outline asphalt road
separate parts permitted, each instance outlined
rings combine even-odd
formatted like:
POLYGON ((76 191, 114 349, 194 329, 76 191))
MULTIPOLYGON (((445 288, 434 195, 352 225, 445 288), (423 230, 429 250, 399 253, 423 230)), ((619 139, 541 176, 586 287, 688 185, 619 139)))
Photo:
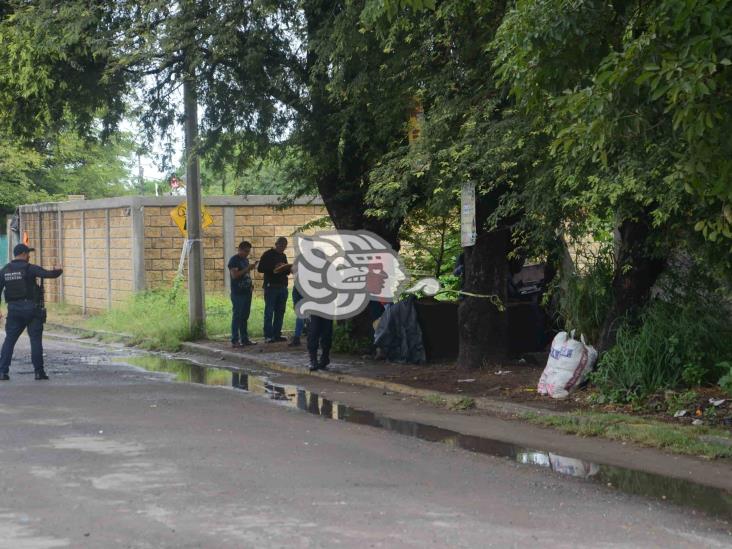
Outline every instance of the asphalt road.
POLYGON ((589 482, 557 476, 551 472, 363 426, 327 420, 277 405, 261 397, 228 389, 170 382, 166 375, 146 372, 111 361, 131 352, 50 340, 45 341, 50 382, 35 382, 24 336, 10 373, 11 381, 0 384, 0 547, 13 549, 65 547, 206 548, 235 547, 690 547, 732 547, 728 524, 685 509, 619 493, 589 482))

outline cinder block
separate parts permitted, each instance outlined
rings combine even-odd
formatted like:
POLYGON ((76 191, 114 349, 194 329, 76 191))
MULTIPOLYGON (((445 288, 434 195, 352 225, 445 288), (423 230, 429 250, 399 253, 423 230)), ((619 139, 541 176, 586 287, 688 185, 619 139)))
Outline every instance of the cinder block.
POLYGON ((112 251, 113 251, 112 256, 113 258, 124 259, 131 262, 132 256, 132 252, 130 248, 125 249, 115 248, 113 246, 112 251))
POLYGON ((162 280, 163 271, 147 271, 146 274, 146 280, 150 282, 154 281, 158 281, 162 280))
POLYGON ((180 259, 181 251, 180 249, 173 248, 169 248, 161 250, 150 250, 159 252, 159 259, 169 259, 178 260, 180 259))
POLYGON ((183 235, 176 225, 160 227, 160 236, 170 238, 178 238, 183 239, 183 235))
POLYGON ((177 265, 174 266, 172 260, 164 259, 158 260, 152 260, 151 263, 152 263, 151 268, 153 270, 157 270, 166 271, 177 267, 177 265))
POLYGON ((239 241, 248 239, 254 236, 254 230, 253 226, 247 225, 243 225, 241 226, 237 225, 235 232, 236 236, 239 241))
POLYGON ((126 217, 110 217, 110 226, 115 227, 132 227, 132 219, 130 215, 126 217))
POLYGON ((111 264, 114 272, 119 273, 119 278, 127 278, 132 279, 132 273, 133 271, 132 266, 132 262, 128 260, 120 260, 116 264, 114 258, 111 264))
POLYGON ((144 259, 150 259, 148 260, 157 259, 161 259, 163 250, 152 248, 146 248, 144 254, 144 259))
POLYGON ((173 246, 173 242, 171 238, 159 238, 157 239, 153 239, 151 243, 151 248, 161 249, 170 248, 173 246))
MULTIPOLYGON (((275 229, 273 226, 255 225, 254 228, 254 236, 265 237, 275 237, 275 229)), ((280 234, 276 236, 281 236, 280 234)))

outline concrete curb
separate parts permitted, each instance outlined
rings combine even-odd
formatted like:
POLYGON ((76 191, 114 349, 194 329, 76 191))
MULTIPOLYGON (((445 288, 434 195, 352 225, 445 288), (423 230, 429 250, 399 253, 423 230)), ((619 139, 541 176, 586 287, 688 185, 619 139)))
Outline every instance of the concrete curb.
POLYGON ((408 385, 360 376, 335 372, 321 371, 311 372, 304 368, 295 368, 256 355, 213 348, 208 345, 192 342, 184 342, 181 350, 196 354, 201 354, 216 358, 223 358, 229 361, 250 363, 276 372, 302 376, 306 375, 340 383, 345 383, 382 390, 422 399, 442 399, 449 409, 468 398, 472 399, 475 404, 474 408, 483 411, 502 416, 515 416, 530 413, 541 415, 564 415, 560 412, 497 400, 486 397, 474 397, 412 387, 408 385))
POLYGON ((47 322, 45 325, 48 329, 61 331, 78 335, 82 337, 90 338, 99 337, 111 337, 125 341, 131 341, 134 339, 132 335, 128 334, 113 332, 102 330, 94 330, 65 325, 52 322, 47 322))

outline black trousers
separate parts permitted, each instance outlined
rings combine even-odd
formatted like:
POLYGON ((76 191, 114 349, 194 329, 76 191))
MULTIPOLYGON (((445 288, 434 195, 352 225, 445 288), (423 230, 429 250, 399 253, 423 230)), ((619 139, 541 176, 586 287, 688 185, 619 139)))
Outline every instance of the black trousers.
POLYGON ((308 335, 308 350, 310 354, 316 354, 319 346, 324 353, 329 353, 332 345, 333 329, 333 320, 321 317, 311 314, 308 335))
POLYGON ((42 341, 43 325, 40 314, 40 310, 34 302, 27 300, 8 303, 8 311, 5 328, 6 334, 0 357, 0 374, 8 374, 15 346, 22 332, 27 329, 30 340, 32 362, 36 373, 44 370, 42 341))

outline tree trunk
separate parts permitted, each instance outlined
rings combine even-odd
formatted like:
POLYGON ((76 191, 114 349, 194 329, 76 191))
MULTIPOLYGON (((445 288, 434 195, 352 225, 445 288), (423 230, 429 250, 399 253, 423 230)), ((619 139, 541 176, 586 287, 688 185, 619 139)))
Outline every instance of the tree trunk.
MULTIPOLYGON (((486 298, 466 296, 459 306, 458 317, 460 339, 459 344, 458 369, 471 370, 483 366, 485 360, 503 360, 508 354, 508 335, 507 314, 486 298)), ((511 233, 509 228, 501 227, 490 232, 479 234, 475 245, 464 250, 465 267, 464 290, 472 293, 497 296, 504 305, 507 300, 507 284, 509 269, 507 256, 511 248, 511 233)))
POLYGON ((612 285, 613 301, 602 328, 598 347, 598 351, 606 351, 615 344, 617 330, 623 318, 638 311, 648 301, 651 289, 665 266, 665 258, 653 254, 649 248, 649 238, 651 234, 651 216, 645 215, 637 220, 630 220, 623 222, 619 229, 619 237, 615 269, 612 285))

